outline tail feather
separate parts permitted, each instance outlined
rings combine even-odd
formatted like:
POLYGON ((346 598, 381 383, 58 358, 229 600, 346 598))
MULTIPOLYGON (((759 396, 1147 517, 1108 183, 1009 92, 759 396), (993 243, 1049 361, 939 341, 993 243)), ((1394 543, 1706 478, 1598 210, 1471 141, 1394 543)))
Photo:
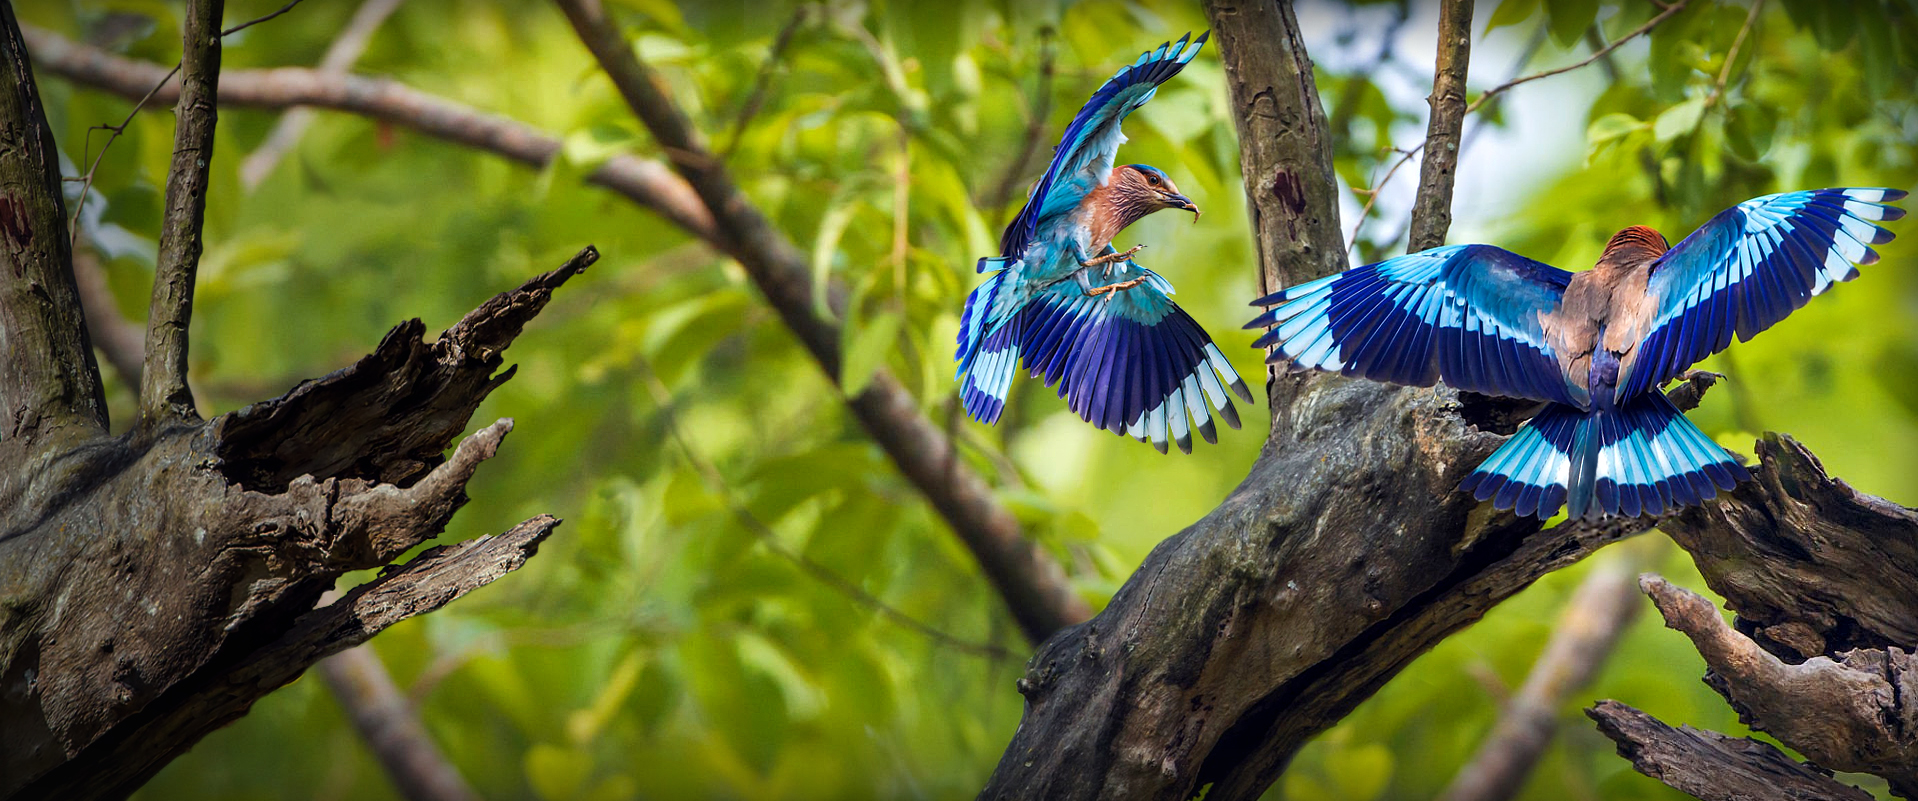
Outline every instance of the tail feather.
POLYGON ((1702 502, 1750 477, 1747 470, 1700 431, 1662 394, 1653 392, 1628 401, 1623 407, 1585 411, 1564 404, 1551 404, 1463 480, 1460 489, 1523 516, 1550 517, 1564 504, 1572 518, 1653 515, 1702 502))

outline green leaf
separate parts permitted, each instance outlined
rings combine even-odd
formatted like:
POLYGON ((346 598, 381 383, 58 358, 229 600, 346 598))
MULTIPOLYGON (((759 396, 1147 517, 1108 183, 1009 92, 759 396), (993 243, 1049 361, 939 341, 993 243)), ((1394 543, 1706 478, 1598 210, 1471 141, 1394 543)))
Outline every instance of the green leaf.
POLYGON ((1705 101, 1703 97, 1696 97, 1669 108, 1659 114, 1654 123, 1653 128, 1656 141, 1662 144, 1695 130, 1701 119, 1705 101))
POLYGON ((1515 25, 1523 21, 1539 10, 1540 0, 1502 0, 1488 22, 1485 30, 1487 34, 1499 28, 1515 25))
POLYGON ((1588 147, 1593 149, 1612 142, 1638 130, 1643 130, 1646 126, 1645 122, 1629 114, 1623 113, 1611 113, 1594 120, 1588 127, 1587 133, 1588 147))
POLYGON ((1777 121, 1774 113, 1768 106, 1758 103, 1743 103, 1732 108, 1726 128, 1726 139, 1729 149, 1736 155, 1748 161, 1755 161, 1766 154, 1770 149, 1777 121))
POLYGON ((884 365, 887 357, 896 347, 896 340, 903 321, 898 312, 884 311, 858 325, 848 324, 843 332, 846 342, 839 380, 843 391, 848 397, 862 392, 875 373, 884 365))
POLYGON ((1577 45, 1594 22, 1598 11, 1598 0, 1545 0, 1548 22, 1548 30, 1551 37, 1560 46, 1569 48, 1577 45))

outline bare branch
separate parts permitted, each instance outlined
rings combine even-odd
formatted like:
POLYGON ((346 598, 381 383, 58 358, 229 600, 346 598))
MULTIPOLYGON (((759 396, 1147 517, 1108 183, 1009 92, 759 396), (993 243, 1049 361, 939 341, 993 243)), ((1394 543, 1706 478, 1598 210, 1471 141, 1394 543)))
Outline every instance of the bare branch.
POLYGON ((157 426, 176 421, 198 422, 199 416, 187 384, 188 337, 197 269, 203 246, 203 223, 209 171, 213 155, 221 49, 219 28, 225 0, 189 0, 186 15, 180 93, 176 108, 176 129, 146 332, 145 361, 140 388, 140 429, 150 434, 157 426))
POLYGON ((1464 119, 1466 115, 1465 92, 1469 66, 1474 0, 1445 0, 1441 3, 1434 85, 1428 101, 1431 108, 1419 187, 1412 212, 1409 251, 1415 252, 1443 245, 1451 220, 1451 206, 1464 119))
POLYGON ((736 116, 726 143, 719 153, 721 160, 729 158, 737 147, 746 129, 759 112, 769 92, 773 76, 798 30, 804 26, 815 6, 809 3, 801 3, 795 7, 791 16, 775 37, 767 55, 756 73, 753 85, 736 116))
MULTIPOLYGON (((377 30, 404 0, 364 0, 323 56, 316 70, 327 75, 345 74, 361 56, 377 30)), ((273 170, 281 159, 298 143, 313 117, 313 110, 306 108, 294 108, 285 113, 256 149, 245 157, 239 169, 242 184, 249 192, 257 187, 273 170)))
POLYGON ((1709 110, 1720 101, 1737 58, 1744 43, 1759 19, 1765 0, 1754 0, 1747 15, 1729 48, 1725 57, 1725 61, 1703 106, 1703 110, 1709 110))
MULTIPOLYGON (((804 255, 744 196, 675 103, 663 93, 659 79, 642 63, 597 0, 556 0, 587 48, 593 53, 618 90, 714 216, 721 239, 827 375, 836 382, 840 373, 839 326, 814 313, 814 289, 804 255)), ((1017 522, 976 475, 947 461, 954 445, 920 410, 916 399, 883 370, 847 402, 862 425, 949 523, 975 556, 1030 641, 1037 643, 1059 629, 1089 617, 1089 610, 1067 582, 1062 567, 1021 534, 1017 522)), ((836 287, 825 294, 835 311, 844 307, 844 293, 836 287)))
MULTIPOLYGON (((280 109, 304 106, 332 109, 375 119, 488 152, 540 169, 560 152, 561 140, 531 126, 443 99, 391 81, 347 75, 330 76, 307 68, 228 71, 221 76, 219 101, 229 106, 280 109)), ((29 25, 22 30, 36 64, 54 75, 129 98, 139 98, 151 90, 168 71, 159 65, 124 58, 29 25)), ((621 193, 723 251, 711 215, 686 183, 658 162, 623 155, 607 160, 586 181, 621 193)), ((155 102, 167 103, 177 97, 177 87, 167 86, 155 93, 155 102)))
MULTIPOLYGON (((47 123, 11 4, 0 5, 0 137, 8 144, 6 158, 0 158, 0 453, 25 461, 34 450, 34 439, 69 429, 73 440, 104 432, 108 421, 103 388, 88 339, 83 311, 71 269, 71 243, 64 233, 65 213, 56 147, 47 123)), ((0 482, 0 505, 5 505, 4 482, 0 482)))
POLYGON ((1614 557, 1596 565, 1567 602, 1550 640, 1518 692, 1507 701, 1493 729, 1440 798, 1446 801, 1501 801, 1515 797, 1556 735, 1560 709, 1571 694, 1585 688, 1597 674, 1642 604, 1633 581, 1637 564, 1645 560, 1613 552, 1614 557))
POLYGON ((1598 723, 1600 731, 1617 743, 1619 755, 1629 760, 1637 771, 1705 801, 1799 801, 1803 799, 1825 799, 1829 801, 1871 801, 1871 794, 1841 783, 1816 768, 1795 761, 1770 744, 1747 738, 1734 738, 1685 726, 1675 729, 1638 710, 1609 699, 1586 712, 1598 723))
POLYGON ((376 652, 366 643, 329 656, 318 663, 320 675, 401 794, 407 801, 475 801, 478 797, 433 741, 407 697, 402 694, 376 652))

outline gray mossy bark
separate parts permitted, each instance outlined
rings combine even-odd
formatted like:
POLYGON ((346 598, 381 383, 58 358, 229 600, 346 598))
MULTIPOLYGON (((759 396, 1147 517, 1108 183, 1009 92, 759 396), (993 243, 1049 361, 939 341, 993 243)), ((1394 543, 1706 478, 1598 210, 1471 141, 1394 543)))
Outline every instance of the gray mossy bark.
POLYGON ((1632 762, 1636 770, 1704 801, 1805 801, 1872 801, 1869 793, 1833 779, 1827 772, 1794 760, 1770 744, 1747 738, 1735 738, 1686 726, 1672 728, 1645 713, 1614 701, 1603 701, 1588 711, 1602 732, 1617 743, 1619 755, 1632 762))
POLYGON ((562 283, 598 259, 590 247, 557 270, 488 302, 428 345, 418 320, 399 326, 363 361, 264 403, 202 423, 184 385, 186 337, 216 88, 217 2, 191 2, 180 133, 147 356, 142 421, 126 434, 110 436, 75 279, 52 143, 11 6, 0 4, 0 177, 0 471, 0 798, 118 798, 130 793, 167 762, 323 657, 365 640, 398 620, 430 611, 519 567, 559 521, 542 515, 502 535, 434 549, 399 567, 392 560, 441 531, 466 498, 464 485, 512 427, 505 419, 474 433, 446 456, 484 397, 507 378, 501 353, 562 283), (388 572, 322 608, 315 603, 345 572, 387 566, 388 572))
MULTIPOLYGON (((1728 626, 1711 602, 1650 576, 1640 582, 1669 625, 1690 637, 1710 668, 1705 678, 1752 728, 1772 734, 1821 769, 1874 774, 1887 780, 1894 795, 1918 799, 1918 622, 1918 512, 1857 491, 1827 474, 1814 455, 1790 437, 1772 434, 1759 442, 1760 465, 1754 479, 1721 501, 1677 514, 1662 527, 1691 554, 1708 584, 1738 617, 1728 626)), ((1642 771, 1681 789, 1710 781, 1714 763, 1693 758, 1683 736, 1655 728, 1626 729, 1601 724, 1642 771)), ((1751 798, 1791 798, 1782 790, 1751 798)))

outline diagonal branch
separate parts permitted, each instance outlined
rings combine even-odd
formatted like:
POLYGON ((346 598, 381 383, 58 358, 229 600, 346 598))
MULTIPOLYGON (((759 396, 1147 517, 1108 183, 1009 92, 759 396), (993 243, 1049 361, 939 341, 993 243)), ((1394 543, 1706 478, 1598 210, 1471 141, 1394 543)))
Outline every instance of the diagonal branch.
MULTIPOLYGON (((814 290, 804 255, 746 198, 676 104, 664 93, 660 79, 641 61, 597 0, 556 0, 558 5, 629 105, 713 215, 721 239, 827 375, 836 381, 840 373, 840 326, 817 315, 812 304, 814 290)), ((973 553, 1030 641, 1037 643, 1056 631, 1089 616, 1085 603, 1077 597, 1057 562, 1022 535, 1012 514, 999 503, 982 479, 948 459, 955 446, 919 409, 916 399, 888 373, 880 372, 848 402, 857 419, 950 524, 973 553)), ((844 309, 844 292, 835 286, 826 294, 834 311, 844 309)))
POLYGON ((1576 70, 1607 57, 1614 50, 1633 39, 1646 34, 1671 17, 1684 10, 1691 0, 1678 0, 1662 8, 1661 12, 1638 27, 1606 45, 1584 60, 1568 65, 1524 76, 1507 82, 1485 92, 1468 107, 1466 113, 1471 114, 1492 99, 1516 87, 1530 82, 1576 70))
POLYGON ((7 153, 0 160, 0 454, 11 452, 24 461, 39 435, 66 428, 77 439, 105 431, 107 420, 103 386, 88 340, 83 313, 71 267, 71 244, 64 235, 65 213, 56 147, 47 123, 11 4, 0 5, 0 135, 7 153))
POLYGON ((371 645, 362 645, 336 653, 318 663, 319 673, 402 796, 410 801, 477 801, 478 797, 430 737, 407 697, 402 693, 371 645))
POLYGON ((1464 120, 1466 113, 1465 95, 1469 64, 1474 0, 1444 0, 1440 7, 1438 40, 1433 89, 1428 99, 1431 108, 1419 187, 1412 212, 1409 253, 1443 245, 1451 220, 1451 207, 1464 120))
POLYGON ((152 297, 148 314, 145 349, 146 359, 140 383, 140 428, 150 433, 156 426, 177 420, 195 422, 200 419, 187 384, 188 335, 196 276, 201 253, 205 203, 214 144, 221 51, 220 24, 225 0, 188 0, 175 138, 162 220, 152 297))

